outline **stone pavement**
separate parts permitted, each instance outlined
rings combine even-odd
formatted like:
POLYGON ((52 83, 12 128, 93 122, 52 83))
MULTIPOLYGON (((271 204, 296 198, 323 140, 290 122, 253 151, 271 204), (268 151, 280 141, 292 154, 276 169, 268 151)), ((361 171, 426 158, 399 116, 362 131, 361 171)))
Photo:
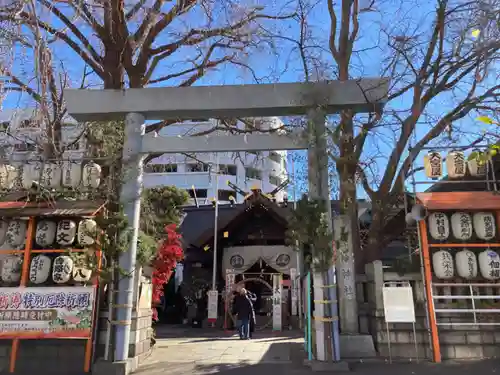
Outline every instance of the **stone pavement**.
MULTIPOLYGON (((136 375, 193 375, 212 374, 235 375, 312 375, 311 370, 302 365, 303 356, 302 352, 303 340, 300 333, 287 331, 280 334, 275 334, 268 332, 257 333, 254 340, 242 341, 235 336, 217 330, 181 329, 169 326, 157 328, 157 341, 156 346, 150 356, 137 371, 136 375)), ((383 361, 374 361, 362 363, 350 363, 351 374, 356 375, 464 375, 500 373, 500 360, 487 360, 475 362, 447 363, 438 365, 424 362, 418 363, 398 363, 390 364, 383 361)))

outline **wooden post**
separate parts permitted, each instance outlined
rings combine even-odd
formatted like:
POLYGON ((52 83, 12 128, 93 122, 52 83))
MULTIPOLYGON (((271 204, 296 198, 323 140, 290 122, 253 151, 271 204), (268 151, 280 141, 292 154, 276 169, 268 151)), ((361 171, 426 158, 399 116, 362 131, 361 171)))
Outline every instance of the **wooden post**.
POLYGON ((432 293, 432 279, 430 258, 426 222, 423 220, 419 222, 421 237, 421 256, 423 257, 424 275, 424 284, 426 291, 428 315, 429 315, 429 323, 430 327, 434 362, 439 363, 441 362, 441 356, 439 338, 434 307, 434 303, 432 293))

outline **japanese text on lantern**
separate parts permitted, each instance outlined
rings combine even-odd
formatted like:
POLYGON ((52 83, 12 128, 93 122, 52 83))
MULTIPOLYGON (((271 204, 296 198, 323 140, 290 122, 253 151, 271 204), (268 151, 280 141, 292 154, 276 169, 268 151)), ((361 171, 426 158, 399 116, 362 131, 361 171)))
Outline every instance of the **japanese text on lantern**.
POLYGON ((449 277, 453 276, 454 268, 453 261, 453 257, 447 252, 442 252, 441 255, 441 264, 443 268, 444 272, 445 277, 449 277))
POLYGON ((447 218, 445 214, 441 213, 437 213, 435 214, 436 220, 437 232, 441 237, 445 238, 447 233, 446 232, 445 221, 447 218))
POLYGON ((457 152, 453 155, 454 166, 455 170, 455 175, 461 175, 465 174, 465 170, 466 166, 465 161, 465 157, 463 153, 457 152))

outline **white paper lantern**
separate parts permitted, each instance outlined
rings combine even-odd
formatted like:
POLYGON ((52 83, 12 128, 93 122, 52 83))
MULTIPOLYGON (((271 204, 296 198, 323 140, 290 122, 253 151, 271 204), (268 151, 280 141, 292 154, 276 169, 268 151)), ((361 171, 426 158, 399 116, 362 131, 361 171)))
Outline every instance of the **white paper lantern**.
POLYGON ((430 234, 433 239, 442 241, 448 239, 450 230, 449 225, 449 221, 447 215, 443 213, 439 212, 435 212, 430 214, 428 219, 429 231, 430 234))
POLYGON ((41 284, 47 281, 49 277, 51 269, 51 259, 45 255, 41 254, 34 257, 31 262, 29 276, 30 282, 34 284, 41 284))
POLYGON ((62 174, 62 185, 65 187, 70 187, 74 188, 80 185, 82 175, 80 163, 73 162, 69 161, 65 161, 63 165, 62 174))
POLYGON ((94 244, 97 231, 97 224, 94 220, 90 219, 85 219, 80 222, 78 228, 78 243, 83 246, 89 246, 94 244))
POLYGON ((73 277, 74 281, 79 282, 86 282, 90 280, 92 273, 92 271, 86 268, 80 267, 75 267, 73 271, 73 277))
POLYGON ((496 280, 500 278, 500 257, 497 252, 491 250, 487 250, 480 253, 478 257, 479 268, 482 277, 488 280, 496 280))
POLYGON ((54 221, 46 220, 41 220, 37 225, 35 237, 36 244, 42 247, 46 247, 53 244, 56 236, 56 224, 54 221))
POLYGON ((82 182, 84 187, 96 188, 100 186, 101 172, 101 166, 92 161, 88 163, 83 167, 83 171, 82 182))
POLYGON ((5 164, 1 164, 0 167, 0 189, 11 189, 13 188, 17 178, 18 173, 16 168, 14 166, 5 164))
POLYGON ((445 279, 450 279, 454 277, 454 263, 452 255, 448 251, 442 250, 434 253, 432 259, 434 272, 437 278, 447 280, 445 279))
POLYGON ((473 231, 473 225, 471 215, 467 213, 463 212, 455 212, 451 217, 451 222, 452 232, 454 237, 459 240, 468 240, 472 237, 473 231))
POLYGON ((429 178, 436 179, 442 177, 442 157, 440 153, 435 151, 431 151, 426 155, 424 157, 424 165, 426 176, 429 178))
POLYGON ((479 158, 473 158, 467 161, 467 165, 470 175, 474 177, 478 177, 485 176, 486 174, 487 169, 487 165, 485 161, 484 161, 479 158))
POLYGON ((52 276, 53 281, 58 284, 62 284, 68 282, 71 278, 73 271, 73 260, 68 256, 64 255, 62 256, 58 256, 54 261, 52 276))
POLYGON ((23 166, 22 177, 22 184, 23 188, 28 189, 32 188, 33 182, 40 182, 42 171, 42 162, 32 162, 23 166))
POLYGON ((73 244, 76 236, 77 227, 75 221, 71 220, 60 220, 57 226, 56 239, 57 243, 62 246, 68 246, 73 244))
POLYGON ((4 220, 0 220, 0 245, 1 245, 5 242, 6 238, 6 235, 9 223, 8 222, 4 220))
POLYGON ((447 154, 446 160, 446 164, 448 176, 453 179, 458 178, 464 177, 466 173, 467 166, 465 156, 462 151, 452 151, 447 154))
POLYGON ((14 248, 16 248, 24 244, 26 236, 27 224, 26 220, 11 220, 9 223, 6 234, 6 240, 7 244, 14 248))
POLYGON ((9 255, 2 260, 1 278, 3 282, 10 283, 16 283, 20 281, 22 269, 22 260, 20 257, 13 255, 9 255))
POLYGON ((62 169, 59 164, 51 163, 44 164, 40 182, 43 186, 43 187, 51 189, 61 187, 62 169))
POLYGON ((456 254, 456 259, 457 276, 467 279, 472 279, 477 277, 478 269, 478 264, 476 256, 472 251, 465 249, 456 254))
POLYGON ((488 212, 478 212, 473 215, 473 219, 474 229, 477 237, 482 240, 490 240, 494 238, 496 234, 495 224, 495 220, 493 214, 488 212))

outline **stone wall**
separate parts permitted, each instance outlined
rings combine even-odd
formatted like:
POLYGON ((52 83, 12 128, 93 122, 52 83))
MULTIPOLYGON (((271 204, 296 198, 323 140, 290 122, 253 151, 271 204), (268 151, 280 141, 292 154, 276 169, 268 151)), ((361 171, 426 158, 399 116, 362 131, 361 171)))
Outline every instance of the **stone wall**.
MULTIPOLYGON (((360 332, 372 334, 376 349, 381 356, 389 358, 389 338, 391 346, 391 353, 393 358, 416 358, 415 339, 417 343, 418 358, 432 359, 430 333, 427 327, 426 321, 424 288, 419 274, 400 275, 383 271, 381 262, 376 262, 366 267, 365 274, 358 277, 357 291, 360 315, 360 332), (406 323, 389 324, 387 329, 384 316, 382 289, 386 282, 397 283, 401 281, 409 281, 412 286, 414 298, 416 316, 415 333, 412 324, 406 323)), ((464 325, 443 325, 438 327, 440 346, 443 360, 450 359, 479 359, 500 356, 500 326, 490 325, 480 326, 471 324, 473 320, 472 313, 468 316, 449 313, 440 313, 438 317, 438 323, 460 322, 464 325)), ((491 314, 491 322, 500 321, 500 314, 495 315, 491 314)))

